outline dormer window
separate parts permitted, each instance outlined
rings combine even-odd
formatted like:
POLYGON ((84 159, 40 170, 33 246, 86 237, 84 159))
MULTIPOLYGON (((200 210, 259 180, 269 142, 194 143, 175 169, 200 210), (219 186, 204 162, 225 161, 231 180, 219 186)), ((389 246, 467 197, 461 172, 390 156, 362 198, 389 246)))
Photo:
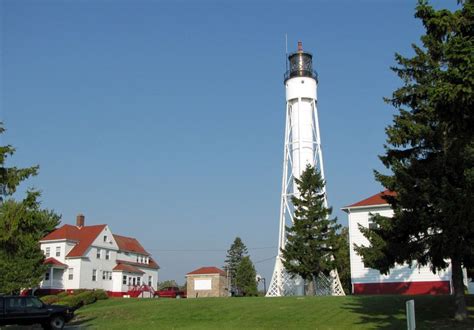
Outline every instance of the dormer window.
POLYGON ((60 246, 57 246, 56 249, 56 257, 60 257, 60 250, 61 250, 60 246))
POLYGON ((50 257, 50 247, 46 247, 45 250, 45 257, 48 258, 50 257))

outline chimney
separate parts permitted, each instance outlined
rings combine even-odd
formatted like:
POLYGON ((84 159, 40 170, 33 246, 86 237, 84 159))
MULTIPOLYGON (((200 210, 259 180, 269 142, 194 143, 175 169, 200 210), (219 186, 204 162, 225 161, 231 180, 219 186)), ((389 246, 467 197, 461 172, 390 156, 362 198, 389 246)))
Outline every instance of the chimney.
POLYGON ((85 222, 85 216, 82 214, 78 214, 76 220, 76 226, 80 228, 82 228, 84 226, 85 222))

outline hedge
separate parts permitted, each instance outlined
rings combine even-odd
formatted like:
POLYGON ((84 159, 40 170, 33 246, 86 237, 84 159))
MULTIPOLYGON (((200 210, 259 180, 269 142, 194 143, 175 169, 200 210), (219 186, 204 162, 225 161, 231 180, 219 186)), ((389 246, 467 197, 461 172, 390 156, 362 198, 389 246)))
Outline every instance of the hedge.
POLYGON ((56 295, 47 295, 40 298, 40 299, 43 303, 48 304, 52 304, 57 302, 61 299, 56 295))
POLYGON ((71 295, 64 298, 59 301, 58 304, 63 305, 65 305, 73 307, 79 307, 83 305, 86 305, 94 303, 97 299, 93 291, 85 291, 75 295, 71 295))
POLYGON ((93 291, 95 296, 97 300, 103 300, 108 299, 108 295, 107 295, 106 291, 99 289, 93 291))

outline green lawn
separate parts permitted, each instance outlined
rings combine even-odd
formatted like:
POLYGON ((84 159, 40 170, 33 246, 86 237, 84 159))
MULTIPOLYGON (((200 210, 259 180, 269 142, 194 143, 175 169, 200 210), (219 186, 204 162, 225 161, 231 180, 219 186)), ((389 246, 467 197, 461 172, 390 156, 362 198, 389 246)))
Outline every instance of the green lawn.
MULTIPOLYGON (((406 329, 405 310, 405 301, 413 298, 408 296, 348 296, 341 297, 230 298, 174 299, 110 299, 83 307, 77 313, 77 318, 73 323, 102 329, 259 329, 406 329)), ((470 295, 468 299, 471 320, 466 324, 461 325, 451 321, 452 309, 452 296, 414 296, 418 329, 474 329, 474 296, 470 295)))

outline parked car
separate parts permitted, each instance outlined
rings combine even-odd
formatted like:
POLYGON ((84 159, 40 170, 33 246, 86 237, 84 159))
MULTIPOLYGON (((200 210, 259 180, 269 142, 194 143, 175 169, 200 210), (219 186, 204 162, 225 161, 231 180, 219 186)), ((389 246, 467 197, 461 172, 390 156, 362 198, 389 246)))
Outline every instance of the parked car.
POLYGON ((186 292, 182 290, 181 290, 177 287, 165 287, 155 292, 155 297, 172 298, 186 298, 186 292))
POLYGON ((62 329, 66 323, 70 321, 74 316, 75 309, 67 306, 53 305, 46 304, 36 297, 32 296, 0 296, 0 326, 7 325, 26 325, 41 324, 44 329, 62 329))

